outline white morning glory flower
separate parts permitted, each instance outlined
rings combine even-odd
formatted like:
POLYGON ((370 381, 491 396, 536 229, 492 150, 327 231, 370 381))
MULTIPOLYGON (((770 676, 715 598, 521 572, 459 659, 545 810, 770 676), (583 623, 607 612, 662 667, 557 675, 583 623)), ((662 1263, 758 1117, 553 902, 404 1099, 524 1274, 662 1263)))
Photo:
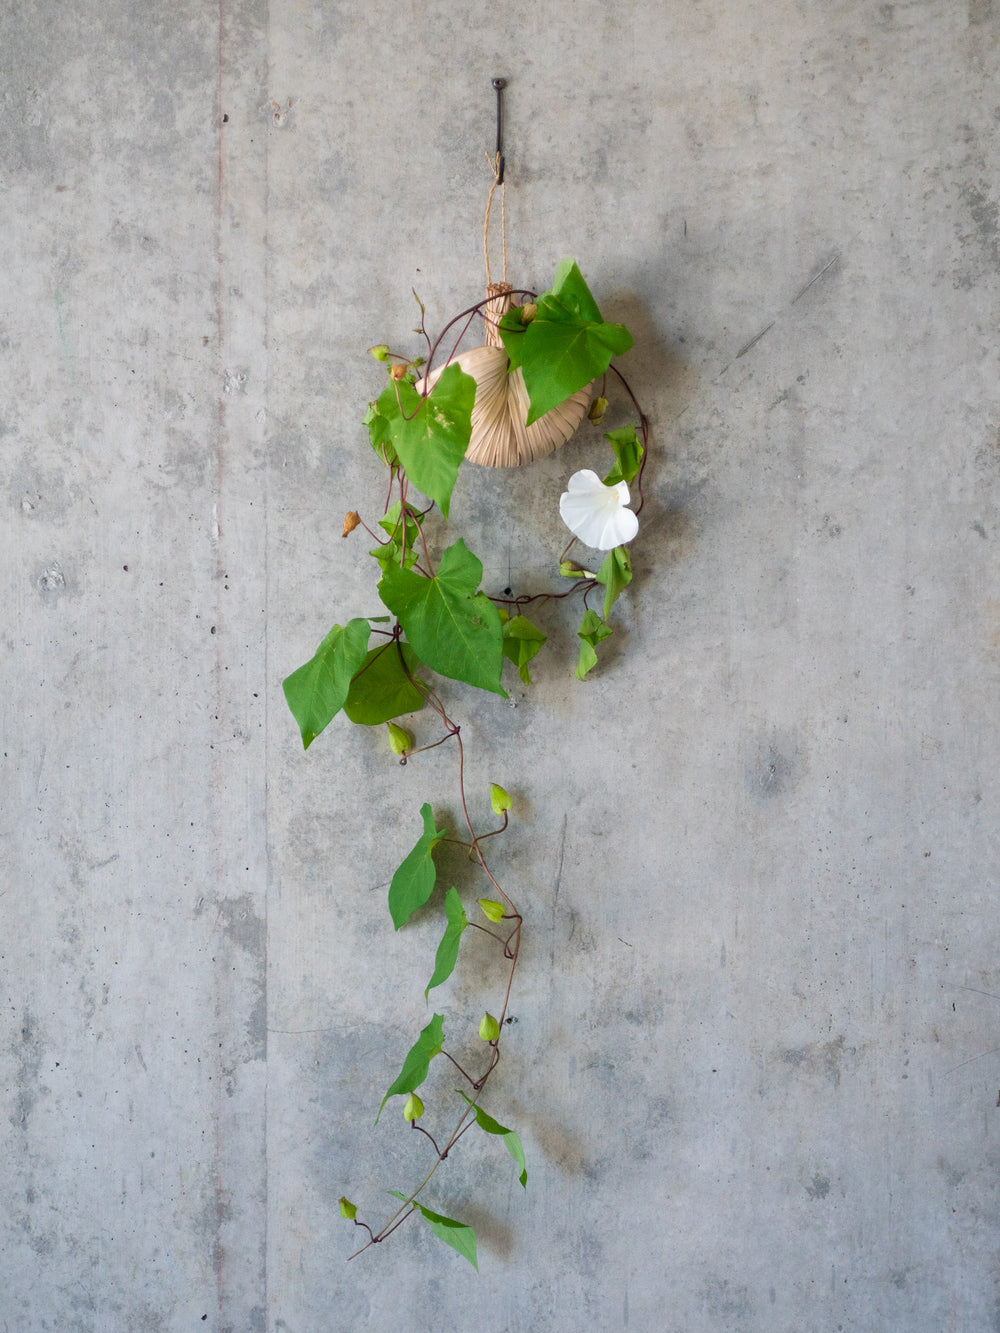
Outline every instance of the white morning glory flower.
POLYGON ((626 507, 630 499, 629 486, 623 481, 611 486, 605 485, 593 471, 585 469, 577 472, 568 480, 566 493, 561 494, 559 508, 563 521, 574 535, 590 547, 602 550, 609 550, 634 538, 638 530, 638 520, 636 514, 626 507))

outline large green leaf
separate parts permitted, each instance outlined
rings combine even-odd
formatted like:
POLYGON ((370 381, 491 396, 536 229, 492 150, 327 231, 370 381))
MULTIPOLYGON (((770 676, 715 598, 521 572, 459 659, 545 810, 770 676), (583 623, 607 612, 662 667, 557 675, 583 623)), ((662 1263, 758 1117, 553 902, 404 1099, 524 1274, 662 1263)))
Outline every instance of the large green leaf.
POLYGON ((575 675, 582 681, 597 662, 596 645, 612 635, 613 631, 594 610, 586 609, 578 633, 581 643, 578 663, 575 675))
POLYGON ((420 663, 410 647, 393 639, 368 652, 362 667, 351 680, 344 708, 347 717, 356 724, 375 725, 389 721, 401 715, 421 710, 425 704, 425 697, 404 671, 403 660, 411 675, 415 675, 420 663))
POLYGON ((605 485, 612 486, 624 480, 626 483, 632 481, 639 469, 644 451, 643 446, 637 437, 635 425, 631 425, 620 429, 606 433, 604 438, 612 445, 616 458, 616 464, 603 480, 605 485))
POLYGON ((519 327, 520 317, 511 312, 500 324, 500 333, 512 365, 520 365, 531 404, 526 421, 529 425, 606 371, 612 358, 627 351, 634 342, 624 325, 605 323, 575 261, 566 259, 560 265, 552 288, 538 298, 536 314, 528 325, 519 327))
POLYGON ((350 620, 345 628, 335 624, 323 640, 313 658, 288 676, 282 684, 288 705, 299 725, 304 748, 308 748, 341 708, 347 699, 352 678, 365 660, 370 632, 369 620, 358 618, 350 620))
POLYGON ((519 1181, 526 1189, 527 1173, 522 1143, 517 1133, 501 1125, 459 1089, 459 1093, 469 1105, 475 1107, 477 1125, 487 1133, 492 1135, 501 1136, 511 1156, 520 1168, 519 1181))
POLYGON ((476 381, 455 362, 445 368, 426 401, 407 380, 391 381, 377 401, 377 413, 387 424, 385 428, 374 422, 369 427, 380 448, 387 437, 413 484, 438 504, 447 519, 451 494, 471 436, 471 415, 476 393, 476 381))
POLYGON ((603 612, 603 616, 606 621, 611 608, 623 589, 632 581, 632 572, 629 553, 625 546, 619 546, 611 549, 596 575, 596 580, 606 588, 603 612))
POLYGON ((431 1060, 442 1051, 444 1039, 443 1016, 435 1014, 423 1030, 405 1058, 401 1071, 382 1099, 376 1121, 376 1125, 386 1102, 393 1096, 409 1094, 417 1089, 427 1077, 431 1060))
MULTIPOLYGON (((457 1221, 436 1213, 413 1200, 413 1203, 436 1236, 468 1260, 478 1272, 476 1235, 473 1228, 457 1221)), ((405 1202, 409 1201, 409 1197, 398 1191, 388 1191, 395 1197, 405 1202)))
POLYGON ((537 654, 547 638, 544 632, 523 615, 517 615, 505 622, 503 626, 503 654, 517 666, 520 679, 527 685, 532 684, 528 664, 537 654))
POLYGON ((447 892, 445 902, 447 924, 444 935, 437 949, 434 972, 425 990, 425 1001, 431 989, 437 987, 450 977, 456 964, 461 936, 468 924, 467 918, 456 888, 452 887, 447 892))
POLYGON ((436 576, 430 580, 412 571, 388 568, 379 583, 379 594, 387 608, 394 613, 421 660, 438 673, 507 697, 500 683, 503 655, 503 638, 499 612, 485 595, 476 592, 482 577, 482 563, 460 539, 443 551, 436 576))
POLYGON ((433 859, 433 851, 439 841, 445 836, 446 830, 436 830, 431 805, 425 802, 420 811, 424 824, 424 831, 417 843, 393 875, 388 896, 388 905, 395 929, 399 929, 413 913, 425 904, 433 891, 436 881, 436 869, 433 859))

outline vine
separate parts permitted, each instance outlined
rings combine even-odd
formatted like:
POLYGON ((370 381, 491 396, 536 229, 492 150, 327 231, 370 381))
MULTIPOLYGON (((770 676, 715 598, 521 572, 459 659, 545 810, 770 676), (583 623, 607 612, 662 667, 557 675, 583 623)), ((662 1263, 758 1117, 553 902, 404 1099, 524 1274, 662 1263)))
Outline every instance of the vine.
POLYGON ((566 260, 546 293, 504 290, 522 301, 494 320, 490 297, 455 315, 433 341, 427 332, 423 304, 419 330, 428 354, 410 359, 382 344, 368 350, 387 368, 388 382, 365 416, 371 446, 389 473, 383 514, 373 528, 354 510, 345 517, 344 537, 361 527, 376 542, 370 553, 380 568, 378 594, 388 614, 334 625, 311 659, 284 680, 284 692, 306 749, 341 710, 356 725, 386 725, 389 747, 403 765, 437 746, 454 745, 463 837, 438 828, 429 802, 420 811, 424 831, 392 876, 387 905, 396 931, 431 900, 439 881, 434 851, 443 842, 462 846, 489 886, 477 903, 482 920, 471 920, 456 886, 449 887, 443 898, 445 926, 424 997, 453 975, 464 931, 473 927, 491 939, 508 968, 496 1014, 485 1010, 477 1028, 484 1055, 470 1072, 445 1046, 444 1017, 438 1013, 423 1027, 380 1103, 376 1123, 391 1098, 404 1097, 403 1120, 427 1139, 433 1157, 424 1177, 410 1192, 388 1191, 402 1203, 379 1229, 359 1218, 356 1205, 342 1196, 340 1213, 368 1234, 351 1258, 382 1242, 417 1213, 437 1236, 477 1267, 474 1228, 429 1209, 421 1200, 437 1171, 472 1125, 503 1141, 526 1188, 527 1171, 521 1139, 482 1108, 481 1097, 498 1065, 522 940, 523 914, 491 869, 483 844, 507 830, 512 801, 504 787, 491 783, 489 804, 500 826, 478 832, 470 811, 462 731, 429 673, 507 698, 501 679, 503 662, 510 659, 524 684, 531 685, 530 665, 548 638, 524 611, 580 594, 583 604, 576 675, 582 681, 598 661, 598 645, 611 636, 610 609, 633 578, 627 544, 637 533, 648 442, 648 421, 612 358, 633 345, 625 326, 605 322, 574 261, 566 260), (527 426, 544 419, 574 394, 600 386, 587 414, 596 425, 605 414, 608 372, 624 388, 638 422, 605 434, 616 460, 603 480, 586 469, 571 476, 559 512, 573 535, 559 558, 559 574, 573 582, 564 591, 494 595, 482 592, 483 565, 460 537, 434 556, 424 531, 424 519, 434 504, 448 520, 452 491, 472 438, 478 380, 464 370, 458 348, 478 316, 506 352, 506 375, 522 375, 528 398, 527 426), (437 1138, 422 1122, 426 1110, 418 1092, 438 1055, 451 1062, 464 1084, 453 1129, 437 1138), (427 710, 436 717, 441 733, 417 746, 413 732, 399 721, 427 710), (607 554, 595 572, 569 557, 576 540, 607 554), (600 614, 587 600, 600 589, 605 594, 600 614), (424 509, 413 503, 413 489, 431 502, 424 509), (451 343, 444 364, 435 372, 434 359, 451 343), (636 486, 637 505, 630 509, 629 482, 636 486))

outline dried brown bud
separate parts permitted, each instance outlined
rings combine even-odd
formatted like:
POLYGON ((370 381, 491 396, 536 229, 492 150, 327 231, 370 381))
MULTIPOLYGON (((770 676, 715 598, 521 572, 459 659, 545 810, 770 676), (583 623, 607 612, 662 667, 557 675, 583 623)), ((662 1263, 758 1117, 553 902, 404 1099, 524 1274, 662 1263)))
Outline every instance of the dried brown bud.
POLYGON ((360 514, 355 511, 348 511, 345 516, 342 536, 346 538, 361 522, 360 514))
POLYGON ((407 373, 407 366, 403 363, 396 363, 391 366, 389 370, 389 374, 392 379, 396 381, 402 381, 405 377, 407 373))

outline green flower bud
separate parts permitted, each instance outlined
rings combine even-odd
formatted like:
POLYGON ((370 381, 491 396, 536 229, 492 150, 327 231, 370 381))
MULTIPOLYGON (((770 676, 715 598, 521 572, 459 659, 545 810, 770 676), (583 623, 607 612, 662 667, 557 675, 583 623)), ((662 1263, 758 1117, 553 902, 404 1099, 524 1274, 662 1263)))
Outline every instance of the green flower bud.
POLYGON ((341 1196, 339 1203, 341 1216, 348 1220, 354 1220, 357 1212, 357 1207, 344 1196, 341 1196))
POLYGON ((495 901, 481 898, 478 903, 486 917, 494 923, 499 923, 503 918, 505 914, 504 906, 500 903, 495 901))
POLYGON ((410 1093, 404 1106, 403 1114, 406 1121, 413 1122, 417 1120, 424 1112, 424 1106, 420 1098, 414 1093, 410 1093))
POLYGON ((528 302, 522 307, 520 316, 522 324, 526 325, 533 321, 537 314, 537 304, 533 302, 528 302))
POLYGON ((499 816, 512 808, 512 799, 503 787, 491 782, 490 789, 490 794, 491 806, 494 813, 499 816))
POLYGON ((413 747, 413 736, 405 729, 392 722, 387 722, 389 736, 390 748, 394 754, 402 756, 413 747))
POLYGON ((583 578, 594 578, 597 576, 592 572, 587 570, 574 561, 570 560, 565 560, 561 562, 559 570, 560 574, 565 577, 583 578))
POLYGON ((589 420, 594 424, 599 424, 604 416, 608 406, 608 400, 600 396, 595 398, 590 407, 588 413, 589 420))
POLYGON ((500 1026, 498 1020, 488 1012, 487 1012, 481 1021, 479 1027, 479 1036, 485 1042, 496 1042, 500 1036, 500 1026))
POLYGON ((390 353, 389 345, 383 344, 379 344, 368 349, 370 355, 378 361, 383 362, 388 360, 390 353))

